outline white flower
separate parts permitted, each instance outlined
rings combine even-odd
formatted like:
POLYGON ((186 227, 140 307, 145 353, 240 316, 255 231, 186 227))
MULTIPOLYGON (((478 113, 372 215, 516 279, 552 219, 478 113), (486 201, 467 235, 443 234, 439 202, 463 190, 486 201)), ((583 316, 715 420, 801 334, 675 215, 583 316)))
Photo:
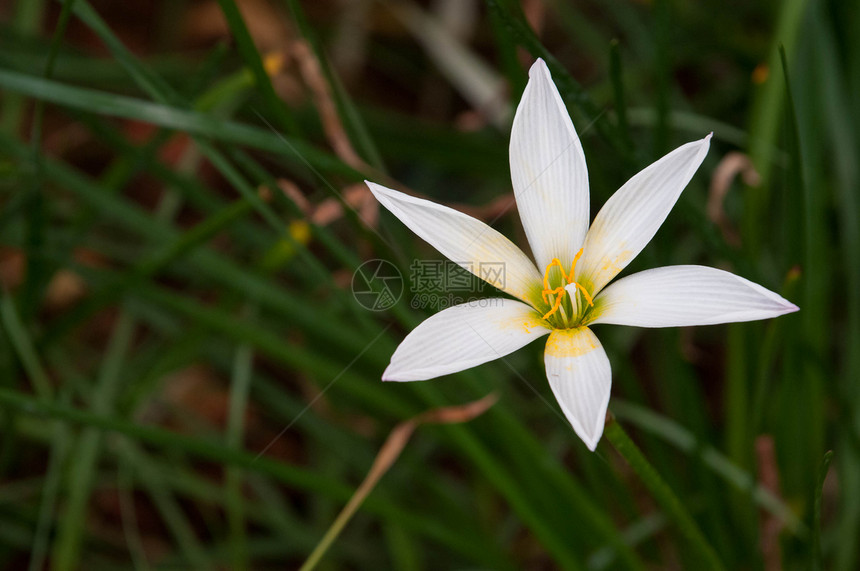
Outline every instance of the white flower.
POLYGON ((539 58, 530 70, 530 78, 514 118, 510 147, 510 168, 517 207, 537 266, 513 243, 491 227, 461 212, 367 182, 376 198, 415 233, 449 258, 518 300, 500 298, 450 307, 424 321, 400 343, 382 377, 386 381, 417 381, 457 372, 504 356, 549 333, 544 361, 550 386, 577 435, 594 451, 602 433, 610 394, 611 372, 607 354, 588 325, 606 323, 645 327, 690 326, 772 318, 799 309, 777 294, 732 273, 701 266, 670 266, 639 272, 607 285, 651 240, 708 152, 710 136, 677 148, 630 179, 608 200, 589 227, 589 190, 586 164, 581 144, 545 63, 539 58), (504 263, 504 273, 481 271, 489 264, 504 263))

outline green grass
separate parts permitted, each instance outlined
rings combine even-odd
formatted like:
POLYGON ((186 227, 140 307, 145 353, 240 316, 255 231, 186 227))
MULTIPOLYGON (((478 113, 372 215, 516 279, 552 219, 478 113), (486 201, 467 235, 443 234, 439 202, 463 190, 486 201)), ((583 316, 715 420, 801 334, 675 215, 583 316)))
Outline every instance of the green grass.
MULTIPOLYGON (((422 426, 322 557, 318 569, 558 568, 580 569, 717 567, 854 570, 860 566, 860 146, 860 47, 858 9, 850 2, 718 3, 543 2, 543 29, 528 24, 518 1, 476 2, 473 29, 417 38, 384 3, 271 3, 268 9, 220 0, 221 35, 193 36, 195 22, 173 3, 130 3, 126 13, 82 1, 19 2, 11 3, 0 27, 0 558, 0 569, 298 568, 313 551, 364 478, 392 427, 428 409, 465 404, 495 391, 500 402, 469 423, 422 426), (498 362, 426 383, 382 383, 379 378, 400 339, 434 310, 409 306, 413 291, 382 313, 365 310, 350 293, 350 278, 365 259, 389 259, 408 278, 413 260, 440 257, 384 210, 370 227, 348 189, 366 178, 418 192, 441 203, 480 207, 511 192, 507 156, 510 127, 477 117, 466 101, 489 80, 508 85, 500 97, 515 106, 525 85, 528 62, 545 58, 583 140, 595 211, 626 179, 670 149, 715 131, 710 154, 658 234, 627 271, 682 262, 724 267, 785 295, 802 311, 768 322, 661 331, 597 326, 613 366, 613 423, 595 454, 587 451, 564 420, 546 383, 539 342, 498 362), (741 241, 728 240, 706 211, 710 178, 720 160, 732 150, 750 155, 763 181, 753 188, 735 180, 723 207, 741 241), (291 58, 302 40, 319 71, 311 81, 296 60, 271 74, 266 60, 274 51, 291 58), (286 182, 297 188, 311 208, 340 206, 341 215, 322 224, 282 190, 286 182), (289 37, 262 34, 259 22, 284 25, 289 37), (762 442, 773 441, 775 465, 763 465, 762 442), (445 56, 477 71, 463 74, 438 62, 445 56), (776 473, 779 489, 769 488, 762 474, 776 473), (332 144, 332 121, 345 139, 332 144)), ((526 238, 512 210, 493 225, 521 245, 526 238)))

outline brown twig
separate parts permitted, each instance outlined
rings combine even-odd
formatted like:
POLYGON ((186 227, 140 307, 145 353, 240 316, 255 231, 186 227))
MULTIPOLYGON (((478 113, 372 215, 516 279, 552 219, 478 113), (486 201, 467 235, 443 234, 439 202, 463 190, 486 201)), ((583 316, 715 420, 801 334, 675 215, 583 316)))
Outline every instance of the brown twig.
POLYGON ((740 236, 727 217, 723 207, 725 199, 735 178, 740 174, 744 184, 754 187, 760 183, 760 177, 748 155, 738 152, 729 152, 718 164, 712 175, 707 205, 707 214, 710 220, 719 226, 726 242, 736 247, 741 243, 740 236))
MULTIPOLYGON (((782 565, 779 538, 783 525, 783 520, 768 512, 763 510, 760 517, 760 546, 766 571, 778 571, 782 569, 782 565)), ((755 447, 758 464, 759 479, 761 486, 769 491, 776 497, 780 497, 779 488, 779 475, 773 438, 769 435, 759 435, 755 441, 755 447)))
POLYGON ((328 83, 323 73, 321 66, 314 53, 305 41, 298 40, 291 43, 291 54, 297 63, 301 76, 311 93, 322 123, 324 132, 336 155, 349 165, 358 170, 364 170, 368 168, 366 164, 355 151, 346 133, 330 92, 328 83))
POLYGON ((398 458, 415 429, 421 424, 430 423, 460 423, 468 421, 484 413, 497 401, 497 396, 492 393, 483 398, 465 405, 437 408, 411 418, 396 425, 381 448, 365 478, 301 568, 301 571, 308 571, 316 565, 339 534, 342 529, 382 477, 398 458))

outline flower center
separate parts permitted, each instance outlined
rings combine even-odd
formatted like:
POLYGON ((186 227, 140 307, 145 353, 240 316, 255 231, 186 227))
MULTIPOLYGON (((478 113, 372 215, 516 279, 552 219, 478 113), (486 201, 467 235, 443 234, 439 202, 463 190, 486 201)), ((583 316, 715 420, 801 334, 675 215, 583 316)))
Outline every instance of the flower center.
POLYGON ((542 318, 546 320, 555 315, 551 322, 555 325, 570 327, 567 308, 573 317, 576 312, 576 300, 570 299, 568 303, 564 303, 567 296, 566 285, 573 284, 583 295, 589 306, 593 306, 593 299, 585 287, 575 281, 575 271, 576 265, 583 252, 581 247, 575 256, 569 273, 565 273, 565 269, 557 258, 552 259, 545 270, 543 282, 542 298, 545 303, 551 307, 542 318), (551 287, 551 270, 557 266, 561 279, 561 284, 556 287, 551 287))

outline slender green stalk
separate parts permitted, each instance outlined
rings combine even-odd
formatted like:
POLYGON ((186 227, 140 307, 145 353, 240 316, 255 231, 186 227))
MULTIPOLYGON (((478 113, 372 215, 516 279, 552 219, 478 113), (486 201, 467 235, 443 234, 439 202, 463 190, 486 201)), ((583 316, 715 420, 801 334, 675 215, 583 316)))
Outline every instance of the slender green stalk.
MULTIPOLYGON (((860 346, 860 261, 860 203, 858 157, 858 103, 860 96, 858 77, 860 46, 856 34, 850 33, 852 49, 839 41, 838 29, 855 30, 860 12, 845 6, 841 16, 827 4, 812 3, 809 29, 803 29, 814 41, 807 50, 812 60, 808 66, 816 72, 813 79, 797 83, 816 92, 815 102, 808 106, 821 109, 823 120, 812 125, 816 138, 823 130, 827 145, 809 144, 811 129, 805 132, 805 152, 818 151, 821 156, 817 173, 810 169, 808 185, 817 196, 817 205, 831 201, 836 207, 832 213, 828 208, 825 230, 822 241, 811 245, 810 253, 824 263, 831 278, 829 291, 820 292, 830 304, 821 314, 831 332, 833 315, 844 316, 844 323, 839 334, 839 343, 843 348, 836 370, 841 378, 836 398, 841 404, 840 417, 850 419, 837 449, 840 490, 840 506, 832 568, 840 571, 858 568, 860 522, 860 396, 860 352, 850 349, 860 346), (839 253, 840 263, 830 265, 822 252, 839 253), (824 176, 832 176, 832 195, 822 192, 826 187, 820 178, 824 176), (845 51, 853 51, 853 57, 846 57, 845 51)), ((825 342, 828 360, 834 355, 829 333, 814 341, 825 342)), ((821 231, 823 220, 819 214, 817 230, 821 231)), ((825 385, 832 384, 829 376, 825 385)))
POLYGON ((138 527, 137 517, 133 495, 133 478, 131 462, 122 454, 118 467, 117 476, 117 487, 124 538, 135 569, 140 570, 146 570, 150 569, 138 527))
MULTIPOLYGON (((81 433, 75 447, 74 462, 70 468, 67 485, 68 497, 54 544, 51 566, 55 570, 66 571, 79 567, 79 559, 90 495, 95 475, 101 443, 101 431, 90 428, 81 433)), ((118 393, 121 379, 121 370, 130 346, 135 325, 134 320, 129 314, 123 313, 116 323, 102 366, 94 395, 92 406, 94 412, 98 414, 108 414, 112 409, 115 398, 118 393)))
POLYGON ((615 419, 611 416, 606 425, 604 434, 619 454, 625 459, 669 517, 673 521, 701 562, 709 569, 720 570, 725 569, 714 550, 705 538, 695 521, 678 498, 615 419))
MULTIPOLYGON (((228 465, 235 465, 271 478, 284 485, 309 493, 322 494, 340 501, 348 501, 354 490, 350 487, 322 474, 251 453, 226 447, 222 444, 182 435, 165 429, 150 427, 113 416, 101 415, 52 402, 41 401, 12 390, 0 388, 0 405, 31 414, 49 416, 105 431, 114 432, 127 436, 134 440, 167 450, 181 451, 200 458, 228 465)), ((363 505, 364 509, 405 527, 421 533, 465 555, 474 551, 474 544, 455 531, 399 508, 390 502, 386 502, 377 497, 370 497, 363 505)))
POLYGON ((752 253, 759 253, 762 243, 764 226, 759 222, 767 216, 767 212, 773 168, 776 163, 774 150, 783 109, 785 84, 777 72, 780 66, 779 46, 784 46, 790 58, 793 55, 803 22, 803 16, 808 0, 786 0, 779 11, 773 41, 766 64, 766 79, 757 92, 751 113, 749 149, 749 154, 761 179, 761 183, 755 192, 744 193, 745 202, 742 234, 745 248, 752 253))
POLYGON ((614 108, 616 113, 619 135, 624 144, 632 150, 633 145, 630 137, 627 104, 625 94, 620 43, 617 39, 613 39, 610 43, 610 76, 615 104, 614 108))
POLYGON ((315 30, 308 21, 301 3, 296 0, 285 0, 299 30, 312 49, 328 84, 338 110, 338 114, 356 148, 366 161, 381 172, 386 172, 384 162, 368 129, 329 62, 315 30))
MULTIPOLYGON (((51 565, 57 569, 70 569, 76 566, 88 508, 88 503, 102 443, 102 432, 90 427, 81 434, 70 476, 68 504, 61 520, 55 547, 55 557, 51 565)), ((136 328, 136 318, 124 308, 116 322, 103 360, 94 398, 91 404, 93 411, 100 414, 112 412, 120 391, 121 373, 130 350, 136 328)), ((161 255, 138 266, 125 276, 133 282, 154 271, 180 252, 184 251, 181 244, 187 242, 186 247, 194 246, 211 234, 206 230, 194 232, 199 228, 212 226, 203 223, 191 231, 192 240, 181 240, 171 245, 179 244, 178 250, 170 247, 161 255)), ((158 220, 170 221, 179 210, 181 203, 177 193, 169 190, 162 197, 155 214, 158 220)), ((197 162, 197 151, 189 150, 186 157, 188 168, 197 162)), ((172 499, 167 492, 155 500, 161 506, 169 503, 172 499)), ((181 516, 181 510, 173 509, 168 515, 181 516)), ((185 549, 193 555, 197 553, 192 542, 192 549, 185 549)), ((204 560, 200 557, 192 557, 192 561, 199 563, 204 560)), ((168 526, 177 526, 173 521, 167 521, 168 526)), ((185 538, 190 532, 185 532, 179 538, 185 538)), ((182 541, 182 545, 188 545, 191 540, 182 541)))
POLYGON ((34 392, 42 398, 50 399, 53 393, 53 388, 50 379, 41 363, 31 338, 19 317, 13 297, 3 292, 0 296, 0 321, 6 330, 12 345, 28 376, 33 387, 34 392))
MULTIPOLYGON (((51 450, 42 493, 42 500, 40 508, 39 519, 34 538, 28 567, 28 571, 38 571, 44 568, 45 559, 48 549, 50 532, 54 518, 57 500, 61 486, 65 463, 71 441, 66 423, 60 420, 56 420, 52 423, 51 440, 51 450)), ((70 390, 64 390, 60 395, 61 402, 68 401, 70 390)))
POLYGON ((670 0, 657 0, 653 3, 654 21, 653 29, 655 50, 654 55, 654 63, 656 90, 655 110, 657 119, 656 128, 654 132, 654 156, 659 157, 668 151, 669 133, 668 117, 670 104, 669 99, 670 95, 672 67, 671 63, 672 47, 672 24, 671 4, 670 0))
MULTIPOLYGON (((244 417, 247 406, 253 369, 253 348, 246 343, 237 347, 234 359, 230 395, 226 440, 227 446, 241 450, 244 431, 244 417)), ((239 570, 249 568, 248 550, 244 509, 244 497, 242 492, 243 474, 241 468, 229 466, 226 471, 227 514, 230 528, 230 535, 232 568, 239 570)))
POLYGON ((588 94, 582 87, 547 49, 540 41, 530 26, 526 23, 519 5, 503 6, 506 2, 498 0, 486 0, 489 9, 507 28, 511 36, 516 38, 534 57, 543 57, 551 71, 555 82, 560 92, 565 99, 576 103, 578 111, 584 115, 588 124, 594 124, 595 128, 608 143, 623 157, 630 156, 615 127, 601 120, 602 113, 588 94))
POLYGON ((261 93, 268 108, 269 112, 273 114, 280 126, 295 135, 300 133, 299 126, 285 104, 278 96, 265 69, 264 64, 237 4, 234 0, 218 0, 219 5, 234 37, 237 49, 255 78, 257 88, 261 93))
POLYGON ((698 457, 703 464, 721 478, 741 492, 763 509, 783 521, 788 531, 800 537, 806 537, 809 530, 784 501, 756 481, 755 475, 738 466, 716 449, 698 440, 694 434, 671 419, 664 417, 644 406, 632 404, 618 399, 613 400, 613 411, 618 417, 633 424, 637 427, 656 435, 663 440, 689 455, 698 457))
POLYGON ((79 88, 21 73, 0 70, 0 85, 8 90, 67 107, 89 111, 104 115, 140 120, 167 128, 188 132, 195 135, 252 146, 270 153, 282 155, 298 164, 309 164, 324 171, 340 174, 356 181, 364 179, 366 175, 349 166, 330 154, 317 149, 303 140, 291 138, 276 132, 232 121, 216 119, 208 114, 91 89, 79 88))
MULTIPOLYGON (((143 461, 135 462, 135 466, 142 484, 160 514, 161 518, 183 555, 184 560, 193 569, 211 569, 213 565, 206 550, 197 537, 196 532, 180 504, 164 481, 160 472, 149 463, 143 461)), ((126 456, 126 461, 131 461, 134 454, 134 444, 126 439, 120 439, 118 443, 120 453, 126 456)))
POLYGON ((153 255, 130 269, 119 278, 93 296, 89 301, 78 306, 63 319, 67 322, 78 323, 83 322, 124 295, 145 280, 153 277, 169 264, 198 249, 201 245, 234 221, 248 214, 251 209, 249 203, 244 200, 238 200, 192 228, 177 239, 166 244, 153 255))
MULTIPOLYGON (((38 32, 44 14, 45 0, 17 1, 12 24, 21 34, 34 35, 38 32)), ((4 94, 2 108, 0 108, 0 129, 12 135, 18 134, 24 114, 26 98, 16 94, 4 94)))
MULTIPOLYGON (((352 497, 350 501, 338 515, 323 537, 303 564, 299 571, 311 571, 316 567, 335 540, 360 506, 362 500, 356 501, 352 497)), ((357 492, 354 498, 360 496, 357 492)), ((365 498, 362 494, 361 499, 365 498)))
MULTIPOLYGON (((44 256, 46 241, 49 206, 45 194, 41 147, 43 118, 45 105, 43 100, 36 100, 33 109, 30 132, 31 158, 32 173, 27 190, 28 201, 27 216, 27 245, 28 255, 26 259, 25 284, 18 292, 19 307, 26 320, 37 313, 45 289, 50 279, 52 272, 44 256)), ((55 64, 75 0, 64 0, 58 23, 53 34, 43 74, 46 79, 52 76, 55 64)))
MULTIPOLYGON (((767 324, 757 360, 755 382, 753 386, 750 416, 750 434, 759 435, 763 423, 768 390, 771 386, 772 374, 772 369, 776 361, 777 349, 785 337, 785 326, 783 320, 773 320, 767 324)), ((792 271, 787 277, 783 286, 783 297, 792 300, 797 289, 798 274, 792 271)))
POLYGON ((821 549, 821 516, 823 487, 833 456, 833 451, 828 451, 824 456, 819 472, 817 484, 815 489, 813 511, 812 555, 811 568, 814 571, 819 571, 824 568, 823 565, 821 549))

